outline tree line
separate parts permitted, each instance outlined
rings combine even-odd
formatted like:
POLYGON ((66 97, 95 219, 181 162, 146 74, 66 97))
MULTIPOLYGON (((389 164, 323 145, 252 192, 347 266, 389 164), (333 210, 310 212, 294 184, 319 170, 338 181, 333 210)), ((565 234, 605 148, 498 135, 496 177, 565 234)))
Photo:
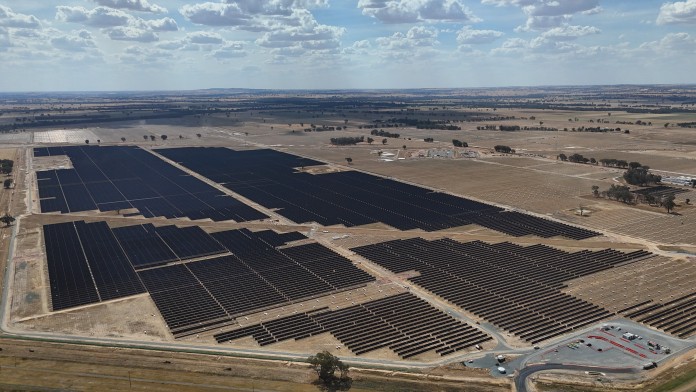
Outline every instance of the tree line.
MULTIPOLYGON (((672 193, 659 198, 651 194, 637 195, 630 191, 629 186, 621 185, 611 184, 610 188, 604 191, 600 192, 597 185, 592 186, 593 195, 596 197, 604 197, 628 204, 643 202, 653 206, 653 205, 662 207, 666 209, 668 213, 672 212, 676 206, 675 197, 672 193)), ((691 201, 687 198, 687 204, 691 201)))
POLYGON ((333 145, 354 145, 365 141, 365 136, 360 136, 362 137, 345 137, 331 138, 329 142, 333 145))
POLYGON ((567 161, 575 163, 593 164, 597 164, 597 160, 594 158, 587 158, 580 154, 576 153, 569 156, 567 156, 563 153, 562 153, 557 156, 557 160, 558 159, 562 161, 567 161))
POLYGON ((399 138, 401 134, 396 133, 392 133, 382 130, 373 129, 371 132, 371 135, 383 137, 394 138, 399 138))

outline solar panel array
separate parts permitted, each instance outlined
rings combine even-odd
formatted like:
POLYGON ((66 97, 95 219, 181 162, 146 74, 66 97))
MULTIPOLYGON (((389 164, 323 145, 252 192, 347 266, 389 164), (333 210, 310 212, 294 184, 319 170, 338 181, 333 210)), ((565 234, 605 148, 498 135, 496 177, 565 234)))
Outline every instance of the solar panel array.
POLYGON ((317 243, 313 243, 277 249, 287 241, 299 239, 297 234, 280 234, 268 231, 256 232, 242 229, 213 233, 212 237, 234 254, 190 263, 174 265, 140 271, 139 274, 172 332, 178 337, 232 322, 235 317, 315 297, 327 295, 332 292, 359 287, 375 279, 356 267, 346 258, 317 243), (182 301, 182 296, 192 296, 192 302, 182 301), (272 243, 266 242, 266 238, 272 238, 272 243))
POLYGON ((47 225, 43 227, 48 265, 53 311, 141 293, 145 291, 135 272, 108 226, 105 222, 89 223, 81 221, 47 225))
POLYGON ((37 172, 41 211, 66 213, 95 210, 104 212, 135 208, 145 217, 164 217, 168 218, 187 217, 194 220, 201 219, 246 221, 268 218, 264 214, 223 193, 202 181, 167 163, 145 150, 132 146, 68 146, 35 148, 34 156, 47 156, 68 155, 75 169, 50 170, 37 172))
POLYGON ((298 232, 280 233, 269 230, 254 232, 246 229, 225 231, 209 234, 198 227, 154 226, 150 224, 110 228, 105 222, 89 223, 79 221, 44 226, 44 231, 53 309, 58 310, 131 295, 148 291, 172 332, 179 337, 194 331, 233 322, 234 317, 338 291, 362 286, 375 279, 342 256, 316 243, 293 246, 292 242, 307 238, 298 232))
POLYGON ((489 335, 436 309, 425 301, 408 292, 332 311, 325 309, 289 316, 214 335, 219 344, 251 335, 262 346, 291 339, 299 340, 327 332, 331 333, 356 355, 387 347, 404 359, 432 350, 441 355, 446 355, 484 342, 492 339, 489 335))
POLYGON ((650 256, 650 252, 640 251, 625 253, 610 249, 595 251, 584 250, 572 253, 542 245, 524 247, 506 242, 497 244, 489 244, 478 241, 462 243, 449 239, 430 241, 417 238, 406 240, 397 240, 354 248, 356 253, 395 273, 416 270, 420 275, 408 280, 533 344, 571 331, 613 315, 605 309, 562 292, 565 281, 650 256))
POLYGON ((650 300, 619 312, 635 320, 663 330, 681 338, 687 338, 696 333, 696 293, 692 293, 664 302, 654 303, 650 300))
POLYGON ((236 151, 225 148, 192 148, 158 149, 156 152, 185 166, 190 169, 267 208, 278 209, 278 213, 297 223, 315 222, 327 226, 341 224, 348 226, 355 226, 381 222, 401 230, 419 229, 431 231, 466 225, 473 223, 515 236, 534 235, 544 237, 563 236, 574 239, 584 239, 599 235, 599 233, 516 212, 508 212, 498 207, 468 199, 443 193, 434 192, 428 189, 355 171, 346 171, 315 175, 296 171, 297 167, 320 165, 320 162, 273 150, 236 151))

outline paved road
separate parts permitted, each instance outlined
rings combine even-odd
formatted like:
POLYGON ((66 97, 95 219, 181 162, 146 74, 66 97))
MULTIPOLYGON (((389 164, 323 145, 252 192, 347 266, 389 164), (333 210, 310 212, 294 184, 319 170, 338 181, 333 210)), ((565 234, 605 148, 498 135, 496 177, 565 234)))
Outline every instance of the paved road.
POLYGON ((593 371, 605 373, 622 374, 638 373, 639 369, 631 367, 632 368, 609 368, 589 366, 562 364, 540 364, 536 365, 532 365, 525 367, 519 371, 514 380, 515 386, 517 392, 527 392, 526 381, 528 377, 537 372, 552 370, 563 370, 586 371, 593 371))

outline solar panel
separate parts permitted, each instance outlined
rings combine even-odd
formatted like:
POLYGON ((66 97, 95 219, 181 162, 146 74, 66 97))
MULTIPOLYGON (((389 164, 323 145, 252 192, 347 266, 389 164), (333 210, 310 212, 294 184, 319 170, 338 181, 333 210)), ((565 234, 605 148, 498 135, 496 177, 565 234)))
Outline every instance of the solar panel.
POLYGON ((102 300, 106 300, 128 296, 144 292, 145 290, 111 230, 105 222, 88 223, 80 221, 75 224, 83 249, 102 300))
POLYGON ((222 253, 227 250, 199 227, 188 227, 180 228, 173 226, 161 226, 154 229, 159 236, 180 259, 192 258, 222 253))
POLYGON ((90 272, 88 264, 81 247, 78 235, 72 222, 48 225, 44 225, 43 229, 48 265, 49 278, 51 286, 51 297, 53 311, 98 302, 100 299, 90 272))
POLYGON ((128 257, 132 265, 136 269, 164 264, 178 259, 171 249, 167 246, 157 234, 153 225, 149 224, 143 225, 129 226, 112 229, 112 230, 128 257))

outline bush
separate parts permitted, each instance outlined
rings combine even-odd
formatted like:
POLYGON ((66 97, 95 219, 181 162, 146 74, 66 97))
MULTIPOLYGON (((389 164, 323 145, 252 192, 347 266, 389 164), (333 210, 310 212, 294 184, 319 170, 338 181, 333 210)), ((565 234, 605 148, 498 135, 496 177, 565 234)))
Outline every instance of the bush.
POLYGON ((508 146, 501 145, 497 145, 493 148, 496 152, 509 154, 510 153, 514 153, 514 150, 508 146))

